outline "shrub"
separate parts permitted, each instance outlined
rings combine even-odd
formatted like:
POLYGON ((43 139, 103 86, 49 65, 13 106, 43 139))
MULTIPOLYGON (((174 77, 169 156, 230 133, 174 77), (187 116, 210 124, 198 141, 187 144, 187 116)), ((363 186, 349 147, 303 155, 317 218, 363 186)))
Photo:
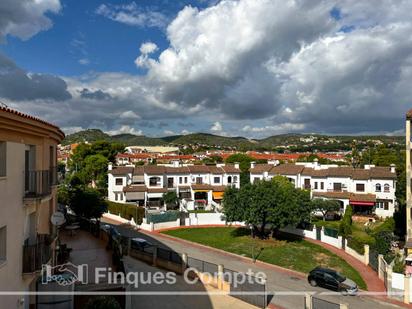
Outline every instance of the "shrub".
POLYGON ((108 209, 111 213, 116 215, 120 214, 121 217, 130 220, 132 217, 136 223, 137 224, 141 224, 145 214, 145 211, 143 207, 136 206, 136 205, 117 203, 111 201, 107 201, 108 205, 108 209))
POLYGON ((339 226, 339 234, 345 237, 347 237, 352 234, 352 208, 349 204, 346 208, 344 215, 341 222, 339 226))
POLYGON ((358 239, 354 238, 348 238, 347 241, 347 246, 354 250, 358 253, 362 255, 365 253, 364 250, 364 243, 360 242, 358 239))
POLYGON ((395 259, 395 261, 393 267, 393 272, 398 273, 399 273, 403 274, 405 271, 405 263, 401 256, 399 255, 397 255, 395 259))

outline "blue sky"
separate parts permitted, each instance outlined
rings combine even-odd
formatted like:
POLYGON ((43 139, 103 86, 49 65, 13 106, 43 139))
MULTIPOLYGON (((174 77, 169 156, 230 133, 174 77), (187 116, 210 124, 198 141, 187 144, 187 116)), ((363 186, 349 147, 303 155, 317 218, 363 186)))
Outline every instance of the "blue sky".
MULTIPOLYGON (((168 46, 164 28, 133 26, 111 20, 96 13, 99 6, 109 2, 96 0, 78 1, 71 1, 65 0, 61 1, 62 9, 59 14, 46 14, 53 22, 53 28, 39 33, 28 40, 23 41, 19 38, 9 36, 6 44, 0 45, 0 49, 9 56, 20 66, 29 71, 47 73, 66 76, 74 76, 81 75, 90 71, 120 71, 135 74, 143 73, 133 64, 141 44, 147 41, 154 41, 162 50, 168 46), (78 63, 82 59, 88 59, 90 63, 84 64, 78 63)), ((186 4, 201 8, 207 6, 209 2, 203 1, 135 0, 141 10, 154 10, 163 14, 171 21, 186 4)), ((134 1, 112 1, 111 3, 116 5, 129 4, 134 1)))
POLYGON ((221 135, 261 138, 277 134, 295 132, 337 134, 402 134, 404 113, 410 108, 410 85, 412 81, 412 21, 408 13, 412 10, 412 1, 381 0, 377 2, 352 0, 308 1, 276 0, 180 0, 71 1, 65 0, 3 0, 0 9, 0 100, 15 109, 35 115, 57 124, 67 133, 89 128, 99 128, 112 134, 129 133, 159 136, 203 131, 221 135))

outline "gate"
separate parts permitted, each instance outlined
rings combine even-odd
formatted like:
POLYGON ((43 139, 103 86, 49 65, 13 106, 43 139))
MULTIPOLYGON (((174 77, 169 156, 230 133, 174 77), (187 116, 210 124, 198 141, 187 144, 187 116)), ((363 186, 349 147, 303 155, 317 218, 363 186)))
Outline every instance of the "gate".
POLYGON ((322 227, 316 227, 316 240, 321 240, 321 235, 322 227))
POLYGON ((185 226, 185 219, 188 218, 189 218, 189 213, 184 212, 180 212, 180 226, 185 226))
POLYGON ((374 271, 378 272, 379 263, 378 260, 379 256, 377 251, 376 250, 376 249, 371 248, 369 251, 369 264, 374 271))
POLYGON ((224 279, 231 278, 230 287, 230 295, 241 300, 260 308, 265 308, 268 304, 268 299, 266 291, 266 284, 265 279, 243 273, 236 272, 229 269, 224 269, 224 279), (242 278, 241 280, 232 280, 235 278, 242 278), (244 277, 247 280, 242 280, 244 277), (228 277, 226 276, 231 275, 228 277))

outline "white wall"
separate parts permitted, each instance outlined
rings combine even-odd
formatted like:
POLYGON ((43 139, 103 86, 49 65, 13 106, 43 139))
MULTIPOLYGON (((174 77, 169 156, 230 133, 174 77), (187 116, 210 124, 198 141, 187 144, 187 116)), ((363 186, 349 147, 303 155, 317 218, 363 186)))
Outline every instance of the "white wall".
POLYGON ((392 287, 393 289, 404 290, 404 283, 405 279, 404 278, 404 274, 403 274, 392 272, 392 287))

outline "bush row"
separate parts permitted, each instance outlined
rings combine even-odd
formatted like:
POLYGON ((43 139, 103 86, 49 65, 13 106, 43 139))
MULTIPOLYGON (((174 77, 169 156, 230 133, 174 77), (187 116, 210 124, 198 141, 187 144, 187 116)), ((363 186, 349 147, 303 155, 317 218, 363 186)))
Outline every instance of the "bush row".
POLYGON ((134 219, 134 220, 137 224, 141 224, 144 217, 145 211, 143 207, 136 206, 136 205, 117 203, 111 201, 107 201, 108 205, 108 209, 112 214, 119 215, 119 213, 122 218, 129 220, 134 219))

